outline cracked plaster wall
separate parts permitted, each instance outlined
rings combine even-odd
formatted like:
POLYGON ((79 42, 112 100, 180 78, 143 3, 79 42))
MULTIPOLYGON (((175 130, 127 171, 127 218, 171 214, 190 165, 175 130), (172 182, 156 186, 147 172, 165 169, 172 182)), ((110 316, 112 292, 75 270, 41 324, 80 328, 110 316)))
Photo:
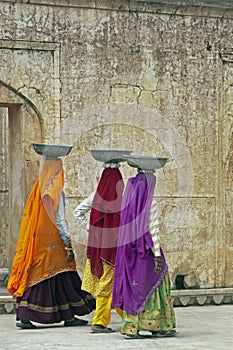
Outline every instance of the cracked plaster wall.
MULTIPOLYGON (((193 1, 186 1, 184 5, 177 5, 177 1, 168 2, 100 1, 61 1, 59 2, 44 1, 0 1, 0 81, 21 94, 34 104, 41 116, 42 142, 72 144, 74 148, 70 155, 64 159, 66 177, 67 213, 72 233, 85 246, 85 234, 79 230, 72 216, 72 209, 95 188, 97 179, 102 170, 101 164, 91 158, 89 150, 93 148, 120 148, 131 149, 134 153, 155 154, 170 157, 165 169, 157 171, 157 186, 155 194, 159 203, 161 222, 161 238, 170 268, 173 284, 177 275, 195 276, 186 280, 188 287, 205 288, 233 286, 232 164, 232 71, 233 67, 232 36, 233 7, 224 1, 213 5, 193 6, 193 1)), ((121 168, 124 179, 134 175, 136 171, 123 164, 121 168)), ((82 255, 80 261, 85 261, 82 255)))

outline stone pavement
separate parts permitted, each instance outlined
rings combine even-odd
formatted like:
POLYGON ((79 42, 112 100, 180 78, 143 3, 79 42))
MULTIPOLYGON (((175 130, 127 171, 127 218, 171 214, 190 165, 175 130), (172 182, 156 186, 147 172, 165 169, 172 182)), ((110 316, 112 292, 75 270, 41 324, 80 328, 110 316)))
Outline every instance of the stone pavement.
MULTIPOLYGON (((15 327, 15 314, 6 314, 0 315, 0 349, 35 350, 73 349, 80 350, 101 350, 129 349, 138 350, 150 349, 177 350, 190 350, 194 349, 209 350, 228 350, 233 349, 233 305, 211 305, 207 306, 200 306, 178 307, 175 308, 177 323, 178 336, 174 338, 154 339, 148 338, 136 340, 125 340, 119 332, 121 324, 120 318, 113 309, 112 314, 111 327, 118 331, 111 334, 90 334, 90 325, 83 327, 63 327, 63 324, 45 326, 37 324, 38 328, 33 330, 23 330, 15 327)), ((92 315, 82 317, 91 321, 92 315)))

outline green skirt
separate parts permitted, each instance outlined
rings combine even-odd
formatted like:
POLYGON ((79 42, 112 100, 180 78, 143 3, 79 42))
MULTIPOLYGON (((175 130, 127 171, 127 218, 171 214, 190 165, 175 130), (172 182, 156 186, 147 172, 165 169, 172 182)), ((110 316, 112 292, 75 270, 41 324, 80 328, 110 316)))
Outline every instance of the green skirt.
POLYGON ((172 330, 176 327, 176 323, 174 309, 172 303, 170 289, 170 282, 169 273, 167 272, 159 287, 153 292, 147 302, 144 310, 136 315, 130 314, 124 311, 123 318, 123 323, 121 331, 122 334, 132 335, 136 335, 140 331, 151 331, 155 332, 162 331, 168 331, 172 330))

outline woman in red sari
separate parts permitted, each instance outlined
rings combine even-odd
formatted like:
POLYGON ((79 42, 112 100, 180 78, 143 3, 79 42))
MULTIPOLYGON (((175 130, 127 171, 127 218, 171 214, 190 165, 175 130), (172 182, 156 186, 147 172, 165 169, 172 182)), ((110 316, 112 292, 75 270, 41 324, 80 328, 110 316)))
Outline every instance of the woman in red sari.
MULTIPOLYGON (((82 285, 82 289, 92 294, 96 297, 96 310, 92 322, 92 333, 110 333, 115 331, 108 326, 111 317, 112 297, 112 292, 114 276, 114 271, 120 219, 120 211, 123 189, 123 181, 122 176, 119 170, 119 164, 115 163, 106 163, 105 168, 101 176, 96 192, 92 194, 86 199, 74 210, 74 214, 80 221, 80 226, 86 227, 88 231, 88 237, 87 258, 82 285), (84 214, 90 211, 90 225, 88 226, 84 214)), ((116 310, 122 318, 122 310, 116 309, 116 310)))

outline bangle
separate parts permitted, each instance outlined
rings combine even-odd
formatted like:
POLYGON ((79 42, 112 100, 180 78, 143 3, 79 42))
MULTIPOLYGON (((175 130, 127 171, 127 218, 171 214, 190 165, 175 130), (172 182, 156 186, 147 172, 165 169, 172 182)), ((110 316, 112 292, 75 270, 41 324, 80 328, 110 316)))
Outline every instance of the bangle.
POLYGON ((72 249, 72 247, 65 247, 65 250, 71 251, 72 249))
POLYGON ((154 260, 156 261, 157 260, 161 260, 161 256, 154 256, 154 260))

